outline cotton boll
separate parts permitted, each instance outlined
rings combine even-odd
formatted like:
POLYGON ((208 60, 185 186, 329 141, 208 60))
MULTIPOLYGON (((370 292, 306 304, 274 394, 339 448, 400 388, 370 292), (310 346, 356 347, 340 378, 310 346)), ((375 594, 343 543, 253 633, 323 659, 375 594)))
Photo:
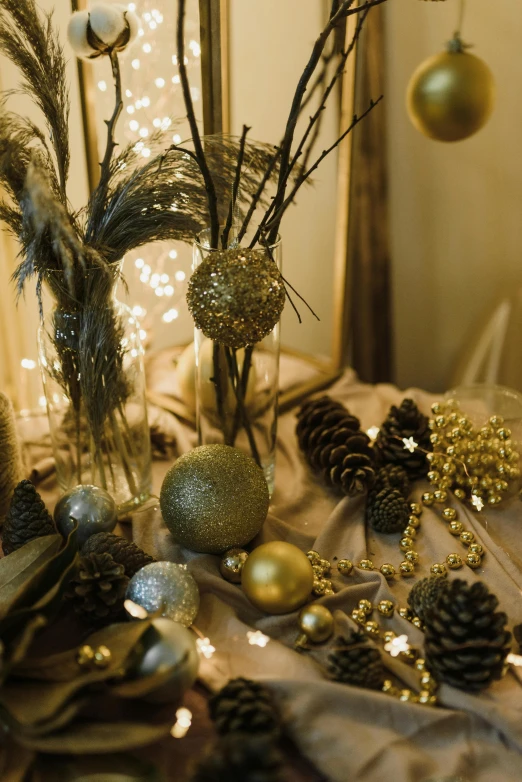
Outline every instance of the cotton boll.
POLYGON ((125 17, 120 7, 106 4, 99 4, 92 7, 90 14, 90 22, 91 28, 95 35, 104 43, 109 46, 113 45, 127 29, 125 17))
POLYGON ((70 45, 76 55, 81 58, 88 58, 97 53, 89 44, 87 38, 87 29, 89 18, 89 13, 85 10, 74 12, 70 19, 67 32, 70 45))

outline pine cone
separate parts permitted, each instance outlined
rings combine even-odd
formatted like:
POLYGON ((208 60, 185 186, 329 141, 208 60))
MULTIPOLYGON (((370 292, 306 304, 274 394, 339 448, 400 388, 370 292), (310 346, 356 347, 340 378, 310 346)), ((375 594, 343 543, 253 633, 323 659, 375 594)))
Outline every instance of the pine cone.
POLYGON ((253 736, 240 733, 234 733, 221 738, 211 746, 201 761, 197 764, 189 782, 283 782, 283 759, 282 755, 270 736, 253 736))
POLYGON ((146 565, 156 561, 154 558, 146 553, 134 543, 127 540, 121 536, 105 532, 99 532, 89 537, 83 545, 81 551, 82 555, 109 553, 113 559, 117 563, 124 566, 126 576, 130 578, 139 570, 146 565))
POLYGON ((502 676, 506 657, 510 650, 511 634, 505 629, 507 620, 505 613, 495 611, 499 602, 481 581, 469 585, 463 580, 454 580, 439 596, 436 603, 425 613, 425 656, 428 669, 439 680, 455 687, 473 692, 484 689, 502 676))
POLYGON ((432 576, 427 578, 423 578, 412 587, 408 596, 408 603, 413 612, 424 622, 426 613, 437 601, 440 595, 449 585, 447 578, 443 576, 432 576))
POLYGON ((339 488, 346 494, 352 496, 372 488, 375 479, 374 466, 374 455, 368 436, 360 430, 360 421, 350 414, 343 405, 325 396, 317 400, 312 400, 304 404, 299 411, 296 431, 300 445, 311 467, 320 472, 327 485, 339 488))
POLYGON ((385 671, 379 650, 375 647, 368 644, 364 632, 353 631, 347 635, 339 638, 335 645, 341 647, 328 656, 329 664, 328 668, 333 680, 357 686, 373 689, 381 689, 385 678, 385 671))
POLYGON ((398 490, 406 500, 410 493, 410 481, 406 472, 400 465, 386 464, 377 471, 375 484, 372 491, 376 493, 385 488, 392 488, 398 490))
POLYGON ((366 518, 368 522, 376 531, 388 534, 402 532, 408 524, 409 516, 409 507, 404 497, 398 489, 387 487, 378 492, 373 492, 369 495, 366 507, 366 518))
POLYGON ((253 734, 262 734, 279 735, 279 718, 268 689, 260 683, 239 677, 230 681, 216 694, 209 701, 209 712, 218 732, 223 735, 238 732, 253 734))
POLYGON ((67 595, 72 601, 76 612, 86 618, 94 622, 99 622, 105 620, 111 620, 123 611, 123 604, 128 584, 130 579, 125 574, 124 565, 116 562, 109 553, 97 554, 93 553, 81 557, 76 575, 72 580, 68 588, 67 595))
POLYGON ((422 414, 413 400, 409 399, 404 399, 400 407, 392 406, 388 415, 381 427, 374 446, 379 460, 382 464, 397 464, 403 467, 412 481, 417 480, 425 476, 428 470, 428 464, 425 453, 416 448, 413 453, 406 449, 403 442, 403 438, 412 438, 423 451, 432 451, 432 445, 430 440, 429 419, 422 414))
POLYGON ((22 480, 15 488, 11 503, 3 528, 2 542, 4 554, 7 555, 15 551, 32 539, 57 533, 54 522, 34 485, 28 480, 22 480))

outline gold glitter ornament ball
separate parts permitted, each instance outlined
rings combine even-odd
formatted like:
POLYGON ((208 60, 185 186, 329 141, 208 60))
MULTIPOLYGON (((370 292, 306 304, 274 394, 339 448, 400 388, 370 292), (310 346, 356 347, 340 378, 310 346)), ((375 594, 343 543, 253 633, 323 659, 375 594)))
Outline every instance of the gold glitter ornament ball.
POLYGON ((309 598, 312 590, 314 577, 312 566, 306 555, 298 547, 283 541, 273 541, 258 546, 249 556, 242 570, 242 586, 246 595, 256 608, 271 614, 282 614, 291 612, 303 605, 309 598))
POLYGON ((208 338, 232 348, 237 349, 257 343, 270 333, 281 317, 285 301, 285 290, 282 277, 274 261, 264 251, 238 248, 210 253, 190 277, 187 294, 187 303, 196 325, 208 338))
POLYGON ((268 488, 263 472, 253 459, 234 448, 218 443, 199 447, 181 456, 167 472, 160 493, 160 504, 163 517, 167 527, 177 542, 189 549, 202 553, 221 553, 233 547, 245 546, 260 530, 268 512, 269 500, 268 488))

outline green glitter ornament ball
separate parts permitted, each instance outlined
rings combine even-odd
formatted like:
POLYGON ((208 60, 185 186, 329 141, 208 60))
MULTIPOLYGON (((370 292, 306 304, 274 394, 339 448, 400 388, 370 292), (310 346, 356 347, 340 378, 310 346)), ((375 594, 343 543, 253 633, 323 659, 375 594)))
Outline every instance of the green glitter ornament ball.
POLYGON ((202 553, 221 553, 233 547, 246 545, 259 532, 267 515, 269 503, 268 487, 263 472, 253 459, 234 448, 225 445, 216 444, 201 446, 181 456, 167 472, 160 493, 160 505, 165 524, 177 542, 191 550, 202 553))
POLYGON ((263 250, 237 249, 211 252, 193 273, 188 285, 187 303, 196 325, 209 339, 235 349, 255 344, 268 335, 280 319, 285 304, 285 291, 283 279, 275 263, 263 250))

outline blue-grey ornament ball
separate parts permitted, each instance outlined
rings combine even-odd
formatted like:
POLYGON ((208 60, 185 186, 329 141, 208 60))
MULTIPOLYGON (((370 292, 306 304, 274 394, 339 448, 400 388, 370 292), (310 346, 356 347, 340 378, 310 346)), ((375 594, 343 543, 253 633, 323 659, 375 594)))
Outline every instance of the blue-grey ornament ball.
POLYGON ((126 598, 141 606, 150 614, 160 611, 162 616, 187 627, 192 624, 198 612, 200 599, 197 583, 185 565, 164 561, 150 563, 140 569, 131 579, 127 589, 126 598))
POLYGON ((115 528, 117 521, 117 505, 113 498, 105 489, 92 485, 78 485, 64 494, 57 503, 54 513, 54 520, 58 530, 66 538, 73 528, 74 522, 78 522, 78 542, 80 546, 92 535, 101 532, 110 532, 115 528))
POLYGON ((147 695, 145 700, 157 703, 173 702, 179 700, 183 695, 194 683, 197 677, 200 659, 194 634, 181 624, 166 618, 156 618, 141 638, 139 650, 140 658, 132 673, 139 678, 172 672, 166 681, 162 681, 161 687, 147 695))
POLYGON ((242 547, 253 539, 259 532, 267 515, 269 503, 269 493, 264 473, 254 460, 237 449, 222 444, 213 444, 198 447, 180 457, 166 474, 160 493, 160 505, 164 521, 176 541, 190 550, 202 553, 222 553, 233 547, 242 547))

